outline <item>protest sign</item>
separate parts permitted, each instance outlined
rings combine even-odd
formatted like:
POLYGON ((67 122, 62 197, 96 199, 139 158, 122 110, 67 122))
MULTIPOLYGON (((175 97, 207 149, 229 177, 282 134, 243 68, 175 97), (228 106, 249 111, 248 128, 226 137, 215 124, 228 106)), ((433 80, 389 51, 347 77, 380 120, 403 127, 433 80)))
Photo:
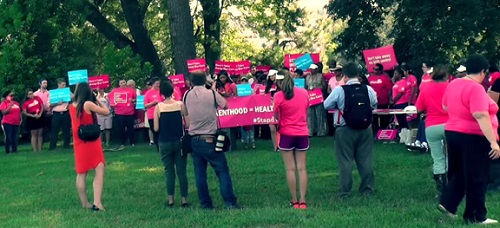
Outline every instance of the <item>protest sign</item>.
POLYGON ((315 89, 310 91, 308 91, 309 97, 309 106, 313 106, 317 105, 322 104, 324 100, 322 90, 319 88, 315 89))
POLYGON ((388 70, 393 68, 398 65, 398 64, 394 50, 393 45, 388 45, 390 46, 386 46, 378 48, 373 49, 365 50, 363 52, 364 59, 367 67, 368 72, 374 72, 374 68, 377 63, 379 63, 383 65, 385 70, 388 70))
POLYGON ((74 85, 81 82, 88 82, 88 71, 85 69, 80 70, 68 71, 68 79, 69 85, 74 85))
POLYGON ((67 102, 71 101, 71 93, 69 88, 67 87, 68 88, 64 88, 49 90, 49 100, 51 104, 56 104, 60 102, 67 102))
POLYGON ((200 71, 206 71, 206 60, 204 59, 194 59, 192 60, 187 60, 188 71, 191 73, 191 72, 200 71))
POLYGON ((145 109, 144 99, 144 95, 139 95, 138 97, 137 95, 136 104, 136 109, 141 110, 145 109))
POLYGON ((295 87, 301 88, 305 88, 305 79, 303 78, 295 78, 294 81, 295 87))
POLYGON ((241 97, 237 97, 227 98, 228 105, 228 109, 219 109, 217 112, 220 122, 221 128, 226 128, 242 126, 276 124, 277 122, 274 117, 274 113, 270 95, 251 95, 253 96, 241 97))
POLYGON ((236 86, 237 88, 237 94, 239 97, 248 96, 252 95, 252 89, 251 84, 240 84, 236 86))
POLYGON ((104 89, 108 88, 110 85, 110 80, 109 75, 100 75, 98 76, 93 76, 88 78, 88 81, 89 85, 93 90, 104 89))

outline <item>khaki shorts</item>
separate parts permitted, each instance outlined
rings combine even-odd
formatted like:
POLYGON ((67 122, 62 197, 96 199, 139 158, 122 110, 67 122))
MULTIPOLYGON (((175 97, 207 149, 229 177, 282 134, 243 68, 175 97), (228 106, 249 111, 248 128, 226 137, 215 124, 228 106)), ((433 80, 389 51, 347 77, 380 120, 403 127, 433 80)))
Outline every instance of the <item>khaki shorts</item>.
POLYGON ((103 130, 111 130, 112 128, 112 116, 104 117, 97 116, 98 122, 99 126, 100 124, 100 129, 103 130))

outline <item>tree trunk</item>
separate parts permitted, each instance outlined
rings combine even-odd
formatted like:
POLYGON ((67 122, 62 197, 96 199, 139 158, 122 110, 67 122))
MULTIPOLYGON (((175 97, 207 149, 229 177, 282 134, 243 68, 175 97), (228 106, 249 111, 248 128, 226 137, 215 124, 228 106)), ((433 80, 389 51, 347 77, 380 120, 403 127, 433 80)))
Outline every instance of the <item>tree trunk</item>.
POLYGON ((189 1, 185 0, 167 0, 167 8, 169 12, 169 24, 172 43, 173 58, 175 67, 176 74, 184 74, 186 77, 188 73, 187 60, 196 58, 196 53, 194 37, 194 28, 192 19, 190 9, 189 1))
POLYGON ((163 64, 158 55, 158 53, 150 37, 147 29, 144 24, 144 16, 143 9, 139 4, 138 0, 121 0, 121 5, 124 12, 124 15, 132 36, 138 48, 138 53, 142 58, 144 60, 151 63, 153 66, 152 76, 164 76, 164 69, 163 64))
POLYGON ((214 71, 215 61, 219 59, 221 55, 220 20, 220 14, 221 12, 219 0, 198 0, 201 4, 203 9, 204 31, 204 38, 203 43, 205 54, 206 61, 212 72, 214 71))

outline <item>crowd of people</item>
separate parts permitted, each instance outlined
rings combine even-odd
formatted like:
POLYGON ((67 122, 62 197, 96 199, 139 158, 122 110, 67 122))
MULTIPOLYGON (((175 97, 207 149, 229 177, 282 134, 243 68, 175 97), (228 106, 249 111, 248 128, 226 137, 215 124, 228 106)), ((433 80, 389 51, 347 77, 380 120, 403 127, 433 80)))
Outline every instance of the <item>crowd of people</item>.
MULTIPOLYGON (((498 142, 498 103, 500 91, 500 75, 497 68, 480 55, 471 55, 454 76, 448 73, 449 66, 427 62, 422 64, 423 75, 420 85, 408 65, 403 63, 387 72, 382 64, 376 64, 371 75, 363 75, 358 64, 347 62, 343 66, 336 63, 329 64, 330 78, 326 78, 321 63, 312 63, 307 72, 283 68, 266 73, 258 71, 248 75, 230 75, 224 70, 213 76, 208 71, 191 73, 186 79, 186 86, 182 89, 176 86, 167 78, 151 78, 143 91, 136 89, 134 81, 120 80, 118 86, 107 93, 103 90, 93 91, 87 83, 78 83, 71 101, 51 104, 46 80, 39 80, 40 90, 26 90, 24 103, 17 102, 12 91, 5 92, 0 106, 7 153, 17 153, 17 134, 24 115, 26 129, 30 130, 33 152, 42 151, 43 127, 52 126, 50 149, 56 148, 59 131, 63 130, 63 147, 69 147, 72 133, 77 177, 77 189, 83 207, 97 211, 104 210, 101 200, 105 163, 103 146, 109 145, 111 128, 116 126, 122 145, 135 145, 134 127, 135 105, 138 95, 144 94, 145 121, 150 129, 150 143, 156 146, 164 166, 168 199, 165 206, 175 207, 175 179, 178 175, 182 207, 188 207, 187 152, 179 142, 185 135, 190 135, 196 186, 201 207, 205 209, 213 209, 207 181, 207 165, 211 165, 219 179, 221 193, 227 209, 241 208, 237 201, 225 154, 216 150, 218 127, 217 108, 228 109, 226 98, 238 96, 236 84, 252 84, 253 94, 271 94, 277 124, 246 126, 226 130, 240 135, 245 147, 255 148, 255 138, 268 136, 272 141, 273 150, 281 152, 286 172, 286 178, 290 192, 290 207, 298 209, 307 209, 306 197, 308 180, 306 168, 306 158, 310 137, 335 135, 335 149, 339 170, 339 197, 345 198, 351 196, 353 162, 357 165, 361 178, 359 193, 368 196, 374 193, 375 183, 373 154, 374 134, 395 122, 400 130, 411 128, 407 115, 383 116, 376 122, 371 112, 375 109, 401 109, 415 105, 419 114, 426 114, 420 125, 416 145, 428 145, 433 161, 433 174, 439 194, 439 210, 451 217, 456 217, 458 205, 466 196, 466 206, 463 218, 470 223, 492 224, 498 221, 486 218, 485 195, 490 179, 490 162, 500 157, 498 142), (79 135, 80 127, 97 123, 103 136, 94 141, 83 141, 79 135), (93 204, 89 203, 85 189, 86 173, 95 169, 93 204), (307 90, 321 89, 325 98, 323 104, 310 106, 307 90), (293 81, 298 78, 305 78, 305 88, 298 88, 293 81)), ((66 88, 66 80, 58 80, 58 88, 66 88)))

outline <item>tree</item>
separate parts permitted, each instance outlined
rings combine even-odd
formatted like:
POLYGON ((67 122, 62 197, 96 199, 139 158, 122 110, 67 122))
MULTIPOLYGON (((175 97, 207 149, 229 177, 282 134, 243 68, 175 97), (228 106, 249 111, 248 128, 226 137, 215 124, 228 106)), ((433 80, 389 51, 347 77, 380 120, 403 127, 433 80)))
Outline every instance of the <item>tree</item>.
POLYGON ((98 1, 97 5, 88 1, 89 0, 80 1, 72 0, 70 4, 76 12, 83 8, 82 13, 86 20, 92 24, 100 33, 110 41, 114 43, 117 48, 122 49, 120 48, 130 47, 132 51, 140 56, 144 62, 148 62, 152 64, 153 68, 152 75, 159 76, 164 74, 164 68, 163 64, 160 60, 158 53, 149 35, 148 29, 145 27, 144 23, 145 15, 149 6, 151 1, 147 1, 142 5, 139 4, 138 0, 120 0, 121 7, 131 35, 134 40, 134 42, 125 35, 102 14, 99 9, 99 4, 105 4, 104 1, 98 1))
POLYGON ((169 13, 170 23, 170 31, 172 43, 175 67, 176 73, 188 74, 187 64, 187 60, 196 58, 195 44, 193 32, 193 22, 191 17, 190 10, 189 1, 183 0, 167 0, 167 6, 169 13))
POLYGON ((395 51, 399 62, 407 62, 417 70, 421 68, 415 67, 425 61, 430 61, 447 64, 455 65, 471 53, 481 53, 489 58, 497 60, 500 58, 500 23, 492 23, 500 20, 498 0, 473 1, 461 0, 445 0, 441 1, 425 0, 418 2, 418 7, 415 6, 415 1, 403 0, 397 2, 385 0, 365 0, 356 2, 345 0, 336 0, 329 3, 328 8, 330 15, 334 18, 346 21, 348 26, 336 41, 339 41, 339 50, 349 58, 361 59, 361 50, 390 44, 394 44, 395 51))

